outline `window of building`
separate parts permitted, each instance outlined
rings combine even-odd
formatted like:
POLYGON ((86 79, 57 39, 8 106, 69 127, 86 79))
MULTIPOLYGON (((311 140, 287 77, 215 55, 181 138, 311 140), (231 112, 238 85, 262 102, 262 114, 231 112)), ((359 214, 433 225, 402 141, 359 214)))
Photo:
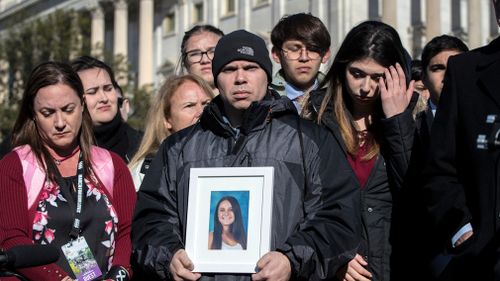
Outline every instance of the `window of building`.
POLYGON ((259 6, 267 4, 269 4, 269 0, 254 0, 253 3, 254 6, 259 6))
POLYGON ((266 4, 270 3, 269 2, 269 0, 254 0, 254 5, 256 6, 266 4))
POLYGON ((236 9, 236 5, 235 0, 223 0, 223 6, 222 4, 223 11, 222 15, 230 15, 234 14, 236 9))
POLYGON ((175 13, 169 13, 171 14, 167 14, 163 20, 163 31, 165 35, 170 34, 175 32, 175 13))
POLYGON ((199 23, 204 21, 204 11, 203 2, 198 2, 200 3, 195 3, 193 6, 193 23, 199 23))

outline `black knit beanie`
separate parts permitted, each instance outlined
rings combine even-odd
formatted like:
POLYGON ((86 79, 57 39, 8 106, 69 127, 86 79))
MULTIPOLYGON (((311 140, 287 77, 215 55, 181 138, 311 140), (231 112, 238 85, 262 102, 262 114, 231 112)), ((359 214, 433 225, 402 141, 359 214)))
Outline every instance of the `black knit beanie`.
POLYGON ((254 34, 244 30, 237 30, 226 35, 221 38, 216 46, 213 60, 212 61, 212 70, 215 86, 217 86, 217 77, 223 67, 230 62, 237 60, 243 60, 255 62, 266 72, 269 84, 272 80, 272 65, 266 45, 263 39, 254 34))

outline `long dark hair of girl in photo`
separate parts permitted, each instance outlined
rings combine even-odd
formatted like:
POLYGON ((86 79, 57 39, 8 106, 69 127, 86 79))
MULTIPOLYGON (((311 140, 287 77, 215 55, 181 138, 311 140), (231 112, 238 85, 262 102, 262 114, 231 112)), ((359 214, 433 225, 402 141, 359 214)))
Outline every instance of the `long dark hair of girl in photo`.
POLYGON ((214 213, 214 228, 213 235, 211 232, 211 238, 210 249, 239 249, 246 250, 247 246, 247 234, 244 227, 243 222, 242 214, 240 205, 237 199, 231 196, 225 196, 219 200, 214 213), (225 226, 221 223, 219 213, 219 209, 224 201, 229 202, 230 206, 232 210, 224 210, 224 212, 232 212, 234 217, 234 221, 229 225, 225 233, 224 230, 225 226))

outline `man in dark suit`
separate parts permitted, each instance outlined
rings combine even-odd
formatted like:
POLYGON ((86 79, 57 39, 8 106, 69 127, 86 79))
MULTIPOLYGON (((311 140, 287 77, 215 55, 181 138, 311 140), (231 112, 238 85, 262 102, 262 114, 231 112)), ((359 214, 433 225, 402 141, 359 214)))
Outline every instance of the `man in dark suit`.
MULTIPOLYGON (((438 110, 432 128, 429 159, 424 170, 426 181, 424 188, 428 210, 432 217, 432 224, 435 237, 453 258, 441 277, 446 280, 478 280, 479 276, 484 280, 500 280, 500 248, 498 235, 500 226, 500 186, 497 182, 500 154, 500 150, 489 151, 476 149, 476 142, 478 134, 489 134, 492 127, 485 123, 487 115, 492 114, 500 115, 500 90, 498 86, 500 75, 500 37, 486 46, 449 59, 438 110)), ((493 0, 498 21, 500 24, 500 0, 493 0)))
MULTIPOLYGON (((407 239, 414 241, 411 246, 413 250, 412 261, 406 265, 399 266, 402 273, 397 279, 402 279, 408 271, 418 269, 418 273, 413 274, 411 280, 430 280, 439 276, 450 260, 450 256, 443 252, 445 248, 442 244, 434 240, 434 233, 429 230, 429 218, 426 214, 425 198, 422 197, 422 188, 421 173, 429 147, 431 129, 443 87, 443 82, 446 71, 448 59, 452 56, 466 52, 468 48, 459 38, 447 35, 443 35, 432 38, 425 46, 422 53, 421 67, 422 71, 421 76, 423 83, 428 91, 430 96, 425 109, 416 114, 416 124, 417 134, 415 134, 412 156, 404 190, 402 192, 402 209, 404 222, 399 224, 405 224, 403 237, 399 246, 399 255, 406 256, 408 251, 407 239)), ((396 260, 408 260, 404 258, 395 257, 396 260)))

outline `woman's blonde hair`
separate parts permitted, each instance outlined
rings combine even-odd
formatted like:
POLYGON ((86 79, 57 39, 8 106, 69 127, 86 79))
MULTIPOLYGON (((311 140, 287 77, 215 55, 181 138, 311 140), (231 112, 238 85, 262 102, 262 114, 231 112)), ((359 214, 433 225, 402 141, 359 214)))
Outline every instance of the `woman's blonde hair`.
POLYGON ((164 139, 168 137, 171 134, 165 125, 165 120, 170 117, 171 111, 171 100, 174 94, 181 85, 188 81, 194 82, 196 84, 203 90, 208 97, 213 98, 214 95, 209 85, 201 78, 195 75, 189 74, 183 75, 174 75, 165 81, 157 93, 152 99, 150 108, 147 115, 145 132, 137 152, 131 160, 128 166, 132 168, 137 165, 140 161, 148 156, 156 153, 164 139))

